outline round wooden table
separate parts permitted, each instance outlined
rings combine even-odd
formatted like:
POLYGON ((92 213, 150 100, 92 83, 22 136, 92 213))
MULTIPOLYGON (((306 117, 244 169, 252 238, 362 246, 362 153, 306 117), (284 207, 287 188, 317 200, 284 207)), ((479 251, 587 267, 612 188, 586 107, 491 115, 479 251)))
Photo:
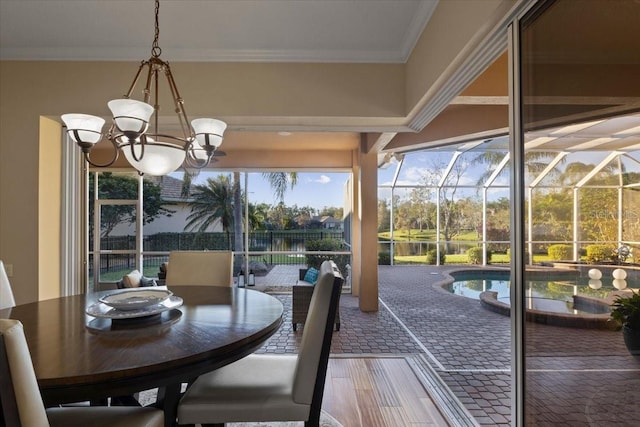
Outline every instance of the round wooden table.
POLYGON ((173 423, 181 384, 252 353, 277 331, 282 322, 283 306, 276 298, 258 291, 234 288, 216 287, 180 286, 171 289, 175 295, 182 298, 184 302, 182 306, 149 318, 114 321, 87 315, 84 310, 100 297, 113 291, 65 297, 17 306, 9 310, 0 310, 0 316, 22 321, 42 395, 46 405, 91 400, 131 394, 160 386, 161 403, 167 414, 167 426, 173 423))

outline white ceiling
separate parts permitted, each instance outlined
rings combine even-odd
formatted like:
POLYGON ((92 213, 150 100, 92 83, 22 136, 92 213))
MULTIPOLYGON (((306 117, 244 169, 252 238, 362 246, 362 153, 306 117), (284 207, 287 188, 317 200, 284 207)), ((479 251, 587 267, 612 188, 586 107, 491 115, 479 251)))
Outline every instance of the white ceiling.
MULTIPOLYGON (((223 61, 356 62, 399 63, 405 62, 439 0, 160 0, 160 45, 165 61, 223 61)), ((154 34, 154 0, 0 0, 0 59, 67 60, 140 60, 149 57, 154 34)))

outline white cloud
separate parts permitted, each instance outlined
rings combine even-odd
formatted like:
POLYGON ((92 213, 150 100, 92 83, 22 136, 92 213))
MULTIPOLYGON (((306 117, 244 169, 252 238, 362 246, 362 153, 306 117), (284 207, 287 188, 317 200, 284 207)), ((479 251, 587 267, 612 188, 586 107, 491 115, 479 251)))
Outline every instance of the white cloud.
POLYGON ((323 184, 329 184, 327 183, 331 182, 331 178, 325 175, 322 175, 317 179, 314 181, 323 184))
POLYGON ((406 184, 418 184, 422 182, 428 170, 427 168, 411 167, 402 170, 404 180, 406 184))

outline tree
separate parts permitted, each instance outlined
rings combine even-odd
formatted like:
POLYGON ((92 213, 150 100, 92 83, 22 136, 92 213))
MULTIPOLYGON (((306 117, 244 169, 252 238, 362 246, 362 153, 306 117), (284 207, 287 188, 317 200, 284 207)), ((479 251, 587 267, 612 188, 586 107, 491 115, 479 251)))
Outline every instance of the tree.
POLYGON ((411 216, 411 202, 406 200, 400 201, 399 197, 394 206, 395 214, 394 218, 395 222, 394 226, 394 230, 400 230, 405 229, 407 232, 407 237, 410 241, 411 235, 411 229, 413 224, 413 220, 411 216))
POLYGON ((307 206, 299 209, 299 211, 295 218, 297 223, 298 227, 305 229, 310 227, 312 219, 315 214, 315 209, 311 207, 307 206))
POLYGON ((291 229, 295 228, 295 223, 293 219, 297 216, 295 211, 292 207, 288 207, 282 202, 277 205, 273 207, 269 210, 268 215, 268 219, 271 226, 275 229, 280 230, 284 230, 291 229))
MULTIPOLYGON (((234 223, 234 249, 236 253, 234 261, 234 271, 238 271, 242 262, 242 254, 244 250, 243 232, 242 227, 243 207, 241 191, 240 174, 237 170, 234 174, 233 219, 235 219, 234 223)), ((263 177, 268 180, 278 199, 282 204, 284 201, 284 196, 289 185, 293 188, 297 182, 297 173, 293 172, 289 173, 279 172, 274 173, 263 173, 263 177)))
MULTIPOLYGON (((510 217, 511 205, 509 199, 505 197, 502 197, 497 200, 488 202, 486 208, 486 224, 485 222, 487 240, 492 241, 504 241, 509 242, 510 238, 510 217)), ((506 251, 509 247, 509 243, 494 243, 490 245, 491 250, 496 251, 506 251)))
POLYGON ((378 232, 389 231, 390 227, 390 210, 388 206, 387 201, 381 198, 378 202, 378 216, 377 214, 378 222, 378 232))
MULTIPOLYGON (((488 165, 486 171, 481 175, 477 181, 477 186, 482 186, 493 173, 498 165, 508 153, 500 151, 493 151, 487 150, 482 152, 477 156, 469 161, 469 165, 488 165)), ((536 176, 548 167, 551 160, 555 158, 558 154, 557 152, 537 151, 527 151, 525 154, 524 166, 528 174, 536 176)), ((559 177, 561 172, 557 164, 549 173, 551 179, 559 177)), ((499 173, 499 177, 511 169, 511 158, 499 173)), ((562 164, 566 161, 564 157, 558 164, 562 164)))
POLYGON ((428 220, 429 208, 429 200, 431 196, 431 189, 424 186, 413 188, 410 193, 411 207, 410 209, 412 218, 413 216, 417 223, 419 231, 422 231, 424 226, 428 226, 429 222, 428 220))
POLYGON ((284 196, 286 192, 289 185, 292 190, 297 183, 297 173, 293 172, 288 173, 282 172, 276 172, 272 173, 263 173, 263 177, 269 182, 272 189, 273 190, 278 201, 282 203, 284 202, 284 196))
POLYGON ((224 175, 220 175, 206 180, 206 184, 194 186, 191 194, 193 200, 188 203, 191 211, 187 218, 187 223, 183 229, 201 232, 205 231, 218 222, 222 225, 223 230, 227 235, 227 241, 231 240, 229 235, 233 222, 233 196, 234 188, 228 176, 224 175))
POLYGON ((451 168, 446 176, 442 176, 447 169, 445 164, 434 162, 432 167, 423 173, 423 184, 427 187, 437 187, 442 181, 442 185, 438 189, 440 209, 440 232, 445 242, 445 253, 450 253, 450 241, 459 233, 460 229, 458 221, 460 220, 459 211, 456 201, 458 198, 457 193, 459 189, 459 184, 462 177, 469 164, 461 159, 458 159, 451 168))
POLYGON ((255 204, 249 203, 248 209, 249 229, 252 230, 265 230, 266 228, 267 217, 269 209, 269 205, 265 203, 255 204))
POLYGON ((234 274, 241 269, 244 247, 242 224, 243 210, 240 177, 240 172, 234 171, 233 175, 234 179, 233 188, 233 216, 234 238, 234 247, 235 251, 234 262, 234 274))
MULTIPOLYGON (((99 175, 98 182, 98 199, 138 200, 138 179, 129 175, 117 174, 110 172, 104 172, 99 175)), ((100 233, 102 238, 108 237, 115 227, 122 223, 134 224, 136 220, 136 209, 134 205, 106 205, 101 208, 100 233)), ((144 178, 143 183, 143 224, 148 224, 161 216, 170 216, 174 211, 163 207, 164 202, 161 197, 161 187, 144 178)), ((89 174, 89 200, 94 201, 94 174, 89 174)), ((90 202, 89 215, 90 233, 93 233, 94 202, 90 202)))
POLYGON ((342 219, 343 217, 343 208, 333 207, 328 207, 326 206, 322 208, 318 214, 320 216, 327 216, 332 217, 338 219, 342 219))

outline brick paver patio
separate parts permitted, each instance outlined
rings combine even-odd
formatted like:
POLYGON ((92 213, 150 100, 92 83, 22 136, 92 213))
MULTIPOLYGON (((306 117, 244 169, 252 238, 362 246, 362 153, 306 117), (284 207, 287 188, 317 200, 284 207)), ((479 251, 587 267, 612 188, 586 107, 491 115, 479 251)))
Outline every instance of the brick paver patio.
MULTIPOLYGON (((372 314, 359 311, 357 298, 345 293, 341 298, 341 331, 333 333, 332 356, 349 355, 399 355, 416 356, 425 363, 423 371, 438 388, 432 395, 439 404, 457 406, 462 416, 453 424, 509 425, 511 408, 510 343, 510 318, 482 309, 479 301, 447 293, 438 285, 449 277, 447 273, 461 266, 379 266, 380 310, 372 314)), ((619 332, 559 327, 527 322, 527 418, 532 424, 554 426, 560 425, 625 426, 640 425, 640 409, 636 402, 640 387, 640 359, 628 354, 619 332)), ((301 329, 294 333, 291 326, 291 296, 287 289, 295 283, 299 266, 277 266, 269 275, 258 279, 256 288, 273 293, 285 306, 285 322, 281 329, 260 351, 278 353, 295 352, 301 336, 301 329), (286 285, 281 289, 275 279, 286 285)))

